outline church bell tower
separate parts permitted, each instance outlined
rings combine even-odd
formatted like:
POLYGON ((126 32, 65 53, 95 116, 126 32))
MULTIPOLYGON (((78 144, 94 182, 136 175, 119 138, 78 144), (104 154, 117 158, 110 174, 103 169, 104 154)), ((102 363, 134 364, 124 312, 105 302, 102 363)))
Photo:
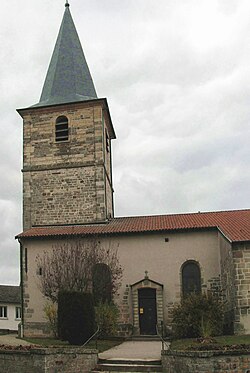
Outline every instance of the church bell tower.
POLYGON ((113 216, 113 197, 111 151, 111 140, 115 138, 115 133, 113 127, 106 98, 98 98, 73 20, 67 2, 65 6, 65 11, 60 29, 47 74, 39 103, 28 108, 17 110, 23 119, 23 230, 36 226, 75 225, 97 223, 104 223, 113 216))

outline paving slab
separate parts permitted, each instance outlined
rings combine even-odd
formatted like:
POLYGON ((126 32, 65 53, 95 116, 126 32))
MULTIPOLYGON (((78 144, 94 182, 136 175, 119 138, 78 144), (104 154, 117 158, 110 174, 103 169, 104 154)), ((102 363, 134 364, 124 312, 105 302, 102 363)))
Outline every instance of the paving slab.
POLYGON ((0 345, 18 346, 23 345, 21 346, 25 346, 32 345, 28 342, 18 338, 18 334, 13 333, 13 334, 0 335, 0 345))
POLYGON ((160 341, 126 341, 121 344, 103 352, 98 355, 100 359, 117 360, 143 360, 147 361, 156 360, 161 360, 161 346, 162 346, 160 341))

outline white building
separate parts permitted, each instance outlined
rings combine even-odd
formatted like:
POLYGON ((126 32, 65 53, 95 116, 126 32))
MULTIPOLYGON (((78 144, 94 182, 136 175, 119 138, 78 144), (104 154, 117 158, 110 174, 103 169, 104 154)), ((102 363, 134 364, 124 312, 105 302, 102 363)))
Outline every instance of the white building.
POLYGON ((19 286, 14 286, 0 285, 0 331, 18 331, 18 325, 21 320, 21 292, 19 286))

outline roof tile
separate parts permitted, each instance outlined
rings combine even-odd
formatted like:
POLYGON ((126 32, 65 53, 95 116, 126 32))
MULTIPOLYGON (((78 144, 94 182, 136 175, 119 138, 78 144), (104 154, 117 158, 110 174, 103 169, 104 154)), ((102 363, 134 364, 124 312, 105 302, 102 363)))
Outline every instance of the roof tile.
POLYGON ((1 285, 0 286, 0 302, 3 303, 9 304, 11 303, 20 304, 21 302, 21 290, 19 286, 1 285))
POLYGON ((164 231, 217 228, 221 230, 224 235, 232 242, 250 241, 250 209, 246 210, 241 210, 195 213, 167 215, 144 216, 132 217, 122 217, 111 219, 105 223, 85 225, 59 226, 39 227, 34 227, 20 234, 15 238, 27 238, 56 236, 93 235, 110 235, 115 234, 138 233, 164 231))

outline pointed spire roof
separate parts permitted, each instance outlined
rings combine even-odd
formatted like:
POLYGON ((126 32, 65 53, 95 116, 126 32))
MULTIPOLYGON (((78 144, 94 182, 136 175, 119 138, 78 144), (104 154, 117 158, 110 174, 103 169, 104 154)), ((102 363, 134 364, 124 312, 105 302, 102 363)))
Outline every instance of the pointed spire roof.
POLYGON ((33 106, 43 106, 88 100, 97 99, 97 96, 93 82, 82 48, 73 20, 69 8, 69 4, 67 0, 65 6, 65 11, 52 57, 50 63, 45 81, 39 103, 33 106))

